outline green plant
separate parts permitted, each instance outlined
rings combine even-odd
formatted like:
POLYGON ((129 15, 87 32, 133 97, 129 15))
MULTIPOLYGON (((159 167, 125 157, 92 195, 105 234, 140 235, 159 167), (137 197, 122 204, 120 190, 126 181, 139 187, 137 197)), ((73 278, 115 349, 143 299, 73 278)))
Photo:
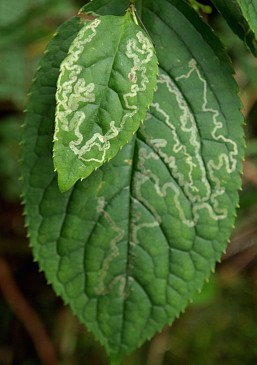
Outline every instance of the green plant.
MULTIPOLYGON (((71 307, 73 311, 104 346, 114 363, 174 320, 202 286, 225 250, 235 218, 244 145, 240 104, 229 58, 221 43, 210 28, 190 5, 197 9, 205 9, 196 1, 168 0, 138 0, 95 0, 82 8, 78 16, 64 23, 58 30, 42 60, 33 85, 24 128, 22 153, 23 167, 23 192, 27 224, 34 255, 55 290, 71 307), (150 36, 136 24, 140 18, 150 36), (159 74, 156 81, 157 59, 159 63, 159 74), (128 102, 128 94, 134 104, 128 102)), ((224 9, 223 3, 215 0, 214 4, 234 25, 239 15, 244 21, 239 33, 254 53, 253 42, 257 29, 254 19, 248 19, 249 9, 244 1, 231 1, 231 6, 224 9)), ((257 12, 252 4, 251 12, 257 12)))

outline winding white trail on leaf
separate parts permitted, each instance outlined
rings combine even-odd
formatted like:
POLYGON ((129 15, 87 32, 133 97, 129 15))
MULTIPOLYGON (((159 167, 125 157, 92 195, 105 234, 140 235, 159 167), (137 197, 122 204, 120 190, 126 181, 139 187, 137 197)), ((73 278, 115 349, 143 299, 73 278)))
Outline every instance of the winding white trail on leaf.
POLYGON ((111 253, 103 260, 103 263, 101 269, 99 273, 99 278, 98 285, 95 290, 96 294, 98 294, 98 295, 102 294, 106 291, 106 287, 105 280, 111 263, 115 258, 119 256, 119 250, 117 246, 118 242, 120 242, 123 238, 125 233, 124 230, 119 227, 111 216, 105 209, 105 205, 106 205, 104 197, 99 197, 98 200, 98 205, 96 209, 98 213, 99 213, 103 216, 110 227, 115 233, 115 237, 111 240, 110 245, 110 249, 111 253))
POLYGON ((77 110, 80 103, 97 103, 96 88, 97 86, 93 83, 86 84, 85 80, 79 76, 83 68, 77 64, 86 44, 90 43, 97 34, 97 28, 102 20, 96 19, 83 28, 74 42, 70 50, 70 54, 62 64, 58 85, 57 98, 57 111, 56 116, 57 120, 54 140, 58 142, 58 136, 61 129, 66 132, 75 134, 76 139, 74 139, 69 143, 69 147, 79 159, 85 162, 96 162, 103 163, 106 159, 106 154, 111 145, 110 141, 119 135, 122 131, 128 119, 132 118, 137 114, 139 109, 137 97, 138 93, 146 90, 149 79, 146 75, 147 71, 146 65, 151 61, 154 55, 154 49, 149 39, 140 31, 137 32, 135 38, 127 40, 126 49, 126 56, 133 61, 133 65, 127 75, 130 90, 122 96, 124 103, 124 112, 121 120, 116 121, 112 120, 106 133, 93 133, 91 137, 85 141, 81 128, 87 121, 87 115, 81 110, 77 110), (68 80, 62 84, 63 79, 68 76, 68 80))
POLYGON ((210 103, 216 104, 215 99, 208 88, 207 81, 203 78, 195 60, 191 59, 188 65, 189 71, 176 78, 175 84, 167 74, 161 73, 158 82, 158 88, 165 88, 175 98, 178 108, 181 112, 179 117, 180 125, 172 121, 165 101, 154 102, 152 106, 153 114, 163 121, 170 130, 173 139, 168 141, 166 136, 158 135, 154 137, 147 132, 147 124, 141 128, 146 141, 153 150, 149 150, 145 147, 141 147, 139 153, 138 168, 140 172, 134 189, 137 197, 152 213, 157 221, 161 223, 161 218, 146 196, 144 192, 152 186, 157 197, 162 198, 169 196, 173 199, 180 221, 189 227, 195 226, 199 220, 199 212, 204 209, 209 217, 216 221, 226 218, 228 211, 223 208, 219 199, 225 192, 226 177, 223 182, 221 177, 225 170, 228 175, 235 171, 237 163, 236 157, 238 153, 237 145, 234 141, 222 134, 224 131, 223 118, 217 106, 211 107, 210 103), (217 158, 208 160, 208 157, 202 158, 202 148, 196 120, 177 85, 181 79, 191 79, 191 84, 195 83, 202 88, 201 101, 201 110, 206 116, 206 123, 211 130, 213 141, 223 142, 229 152, 217 154, 217 158), (167 183, 162 183, 152 167, 158 160, 163 160, 171 172, 171 178, 167 183))
POLYGON ((153 230, 158 230, 158 235, 162 224, 162 207, 166 205, 166 213, 176 219, 187 227, 192 228, 198 224, 200 217, 217 221, 227 218, 228 212, 223 206, 221 198, 225 193, 227 176, 236 170, 238 150, 235 142, 226 136, 225 121, 218 107, 215 97, 210 90, 197 65, 196 61, 192 59, 189 63, 187 72, 177 77, 174 82, 166 73, 161 73, 157 83, 159 92, 156 96, 150 113, 155 116, 154 122, 167 128, 155 128, 155 135, 151 134, 150 119, 153 124, 152 115, 149 116, 140 130, 146 143, 139 141, 137 166, 134 177, 129 245, 131 250, 127 270, 128 276, 118 275, 109 283, 105 283, 106 275, 112 261, 119 256, 118 245, 125 233, 117 225, 103 207, 104 200, 99 200, 98 211, 102 213, 106 220, 116 234, 111 243, 111 254, 104 260, 97 292, 103 294, 111 290, 114 286, 118 285, 118 293, 124 300, 129 293, 130 285, 133 281, 133 250, 142 240, 142 234, 146 235, 153 230), (221 142, 226 147, 227 151, 218 153, 202 157, 202 146, 196 119, 178 86, 182 80, 189 80, 191 84, 197 84, 199 108, 204 115, 204 119, 209 134, 214 141, 221 142), (161 97, 162 92, 169 93, 174 102, 169 104, 161 97), (170 108, 177 104, 177 112, 171 114, 170 108), (166 176, 162 174, 164 163, 167 167, 166 176), (177 117, 175 121, 172 116, 177 117), (161 171, 160 176, 157 171, 161 171), (174 205, 170 206, 171 201, 174 205))
POLYGON ((56 98, 57 103, 55 132, 54 137, 54 141, 58 141, 58 135, 61 129, 66 132, 69 132, 77 128, 77 125, 81 123, 82 118, 84 118, 84 113, 76 112, 80 102, 95 102, 95 96, 93 92, 95 87, 93 83, 86 84, 85 79, 77 77, 83 70, 82 66, 78 65, 77 63, 84 50, 85 45, 91 42, 97 33, 96 30, 102 21, 99 19, 95 19, 94 21, 90 22, 82 28, 77 37, 70 47, 69 53, 61 65, 60 70, 60 75, 58 79, 56 98), (66 74, 68 74, 68 80, 63 82, 63 79, 67 78, 66 74), (68 117, 72 114, 74 115, 70 121, 68 117))
POLYGON ((123 95, 125 106, 128 111, 123 116, 121 121, 111 121, 109 130, 105 134, 95 133, 82 147, 78 148, 72 147, 75 145, 81 144, 83 140, 83 136, 80 132, 80 127, 83 122, 82 120, 75 130, 75 134, 80 137, 77 141, 70 144, 70 147, 73 151, 82 160, 86 162, 95 161, 102 163, 105 161, 107 151, 111 148, 110 140, 118 136, 118 135, 123 129, 128 118, 133 118, 137 113, 139 109, 136 97, 138 93, 146 90, 146 86, 149 81, 146 75, 146 69, 145 65, 150 62, 153 56, 153 48, 148 38, 144 36, 141 31, 136 34, 137 39, 132 39, 128 40, 126 48, 126 56, 133 59, 133 66, 128 74, 128 78, 132 83, 130 88, 130 92, 123 95), (88 158, 84 157, 87 153, 91 151, 93 147, 97 147, 98 151, 101 152, 100 157, 92 157, 88 158), (136 82, 140 79, 140 83, 136 82), (140 54, 142 58, 139 57, 140 54))

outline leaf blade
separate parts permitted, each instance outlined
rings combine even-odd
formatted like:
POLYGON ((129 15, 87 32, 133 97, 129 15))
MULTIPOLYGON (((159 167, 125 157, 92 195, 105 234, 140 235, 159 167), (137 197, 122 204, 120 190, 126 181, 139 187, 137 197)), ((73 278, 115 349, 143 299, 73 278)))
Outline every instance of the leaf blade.
POLYGON ((127 143, 145 117, 146 111, 152 101, 157 75, 157 61, 153 46, 148 38, 132 20, 129 13, 122 17, 107 16, 98 18, 87 23, 80 31, 69 50, 69 54, 62 64, 58 82, 57 97, 56 123, 54 141, 54 164, 58 174, 59 184, 61 191, 66 191, 79 179, 85 178, 105 162, 113 158, 122 146, 127 143))
MULTIPOLYGON (((51 127, 47 132, 47 140, 40 134, 36 146, 43 153, 26 167, 26 175, 36 163, 38 171, 33 170, 27 183, 30 187, 25 193, 30 219, 29 225, 35 254, 47 276, 58 292, 105 347, 111 356, 120 357, 134 349, 166 324, 170 324, 202 285, 224 250, 234 220, 235 210, 238 200, 243 142, 239 104, 229 62, 220 44, 194 12, 180 1, 158 1, 158 9, 155 1, 147 1, 143 14, 143 20, 156 43, 161 69, 155 100, 143 125, 137 134, 109 163, 104 165, 82 182, 77 183, 72 190, 64 194, 59 192, 48 154, 45 160, 45 155, 52 138, 51 127), (43 171, 52 177, 47 182, 37 177, 43 171), (234 150, 233 142, 237 142, 238 151, 234 150), (40 215, 34 215, 39 205, 40 215), (229 137, 232 142, 222 140, 229 137), (39 190, 40 196, 34 197, 39 190), (236 157, 236 166, 232 165, 236 157)), ((27 156, 35 153, 35 147, 25 144, 27 156)), ((49 96, 49 104, 53 102, 54 92, 51 88, 49 96)), ((42 132, 43 120, 35 128, 42 132)))
MULTIPOLYGON (((52 142, 54 130, 55 108, 55 98, 56 86, 59 74, 60 64, 66 56, 71 43, 83 25, 83 23, 80 18, 72 18, 60 27, 45 53, 39 66, 36 77, 33 83, 30 95, 30 102, 27 109, 23 130, 21 154, 22 166, 22 194, 25 207, 24 210, 30 238, 30 243, 32 247, 35 258, 40 261, 40 245, 38 239, 42 217, 40 211, 40 203, 43 195, 38 192, 45 190, 49 186, 51 187, 55 179, 54 168, 52 158, 52 142)), ((49 265, 46 275, 49 281, 54 277, 57 267, 54 263, 55 250, 50 249, 53 259, 49 265)), ((56 209, 66 202, 67 196, 58 194, 57 205, 56 209)), ((54 204, 49 203, 49 209, 55 211, 54 204)), ((56 191, 51 194, 54 199, 54 194, 59 191, 56 185, 56 191)), ((54 288, 59 294, 58 283, 54 288)), ((43 252, 42 257, 46 256, 43 252)))
POLYGON ((228 24, 235 34, 245 42, 249 49, 255 57, 257 54, 257 25, 256 21, 257 11, 257 7, 253 3, 249 5, 247 2, 239 0, 234 0, 227 2, 222 1, 218 0, 212 0, 213 4, 217 9, 224 17, 228 24))

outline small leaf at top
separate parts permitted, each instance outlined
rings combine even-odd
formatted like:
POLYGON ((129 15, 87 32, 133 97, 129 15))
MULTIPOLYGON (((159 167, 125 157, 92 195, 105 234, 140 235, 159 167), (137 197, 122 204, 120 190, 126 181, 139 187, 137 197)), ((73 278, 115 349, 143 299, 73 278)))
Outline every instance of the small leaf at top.
POLYGON ((152 102, 158 70, 157 61, 153 45, 143 30, 132 21, 129 11, 125 16, 103 16, 86 23, 73 42, 65 59, 61 66, 56 97, 57 103, 54 142, 54 166, 58 173, 58 182, 61 191, 67 191, 79 179, 83 179, 90 175, 94 170, 115 156, 121 147, 125 145, 136 131, 145 117, 147 109, 152 102))

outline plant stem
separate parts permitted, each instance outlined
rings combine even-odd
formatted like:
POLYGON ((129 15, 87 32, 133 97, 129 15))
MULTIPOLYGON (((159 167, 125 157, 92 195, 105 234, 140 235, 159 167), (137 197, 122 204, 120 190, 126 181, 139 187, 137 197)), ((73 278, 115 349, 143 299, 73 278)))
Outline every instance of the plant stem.
POLYGON ((134 5, 131 5, 131 9, 132 17, 136 25, 139 25, 137 19, 136 14, 136 10, 134 5))
POLYGON ((169 327, 167 327, 160 333, 155 335, 151 342, 149 350, 148 357, 146 364, 149 365, 162 365, 164 361, 164 357, 168 347, 169 331, 169 327))
POLYGON ((189 0, 190 3, 193 8, 197 11, 201 10, 202 11, 207 14, 210 14, 212 12, 212 8, 210 6, 206 5, 204 5, 200 3, 196 0, 189 0))
POLYGON ((30 305, 18 287, 14 279, 10 268, 6 260, 0 257, 0 288, 4 297, 12 310, 19 319, 26 329, 32 341, 33 342, 39 358, 42 365, 57 365, 58 362, 54 345, 48 335, 45 327, 43 323, 39 317, 37 313, 30 305))

